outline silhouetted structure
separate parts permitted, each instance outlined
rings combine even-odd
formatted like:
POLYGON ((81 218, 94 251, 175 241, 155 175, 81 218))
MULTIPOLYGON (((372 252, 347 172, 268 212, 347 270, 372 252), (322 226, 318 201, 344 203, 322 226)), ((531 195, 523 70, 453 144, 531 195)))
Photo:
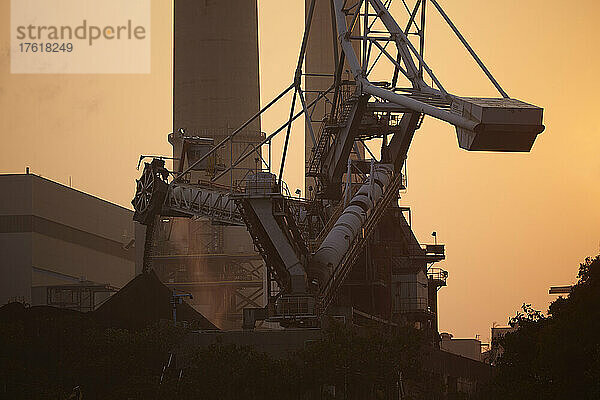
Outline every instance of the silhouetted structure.
POLYGON ((0 305, 12 301, 20 301, 35 305, 51 304, 84 311, 89 310, 102 302, 113 292, 127 283, 134 275, 134 235, 131 211, 112 203, 33 174, 0 175, 0 272, 0 305))
MULTIPOLYGON (((162 320, 172 320, 172 291, 160 281, 154 271, 140 274, 93 312, 93 319, 106 326, 130 329, 137 329, 145 327, 162 320)), ((180 304, 176 304, 177 312, 177 320, 181 322, 185 321, 193 328, 205 330, 213 330, 217 328, 201 314, 184 301, 180 304)))
MULTIPOLYGON (((312 0, 307 2, 305 29, 292 83, 254 115, 249 111, 237 128, 212 143, 201 133, 173 132, 170 143, 184 143, 174 156, 180 161, 173 174, 166 173, 158 158, 146 164, 134 198, 135 220, 148 225, 147 238, 154 239, 158 222, 180 217, 209 221, 214 226, 245 226, 266 265, 266 306, 258 306, 256 299, 245 295, 248 306, 244 308, 244 328, 250 330, 265 323, 278 323, 285 328, 316 328, 327 315, 355 324, 410 325, 429 332, 432 343, 437 343, 437 290, 446 285, 447 273, 431 266, 445 258, 445 248, 439 243, 422 245, 412 232, 410 211, 398 205, 401 190, 406 187, 404 167, 413 137, 426 116, 449 123, 455 129, 459 147, 469 151, 528 152, 543 129, 542 108, 511 98, 492 75, 436 0, 418 1, 411 10, 407 5, 401 25, 390 13, 389 4, 379 0, 359 2, 312 0), (429 66, 425 56, 426 3, 433 6, 500 94, 499 98, 461 97, 448 92, 429 66), (283 177, 293 121, 303 115, 312 147, 306 161, 306 181, 315 183, 305 198, 291 196, 283 177), (244 150, 238 146, 272 105, 292 95, 288 121, 244 150), (260 152, 279 132, 286 132, 281 163, 276 175, 260 152), (326 44, 323 33, 329 23, 331 46, 326 44), (372 138, 380 148, 373 151, 366 145, 372 138), (314 21, 317 36, 310 30, 314 21)), ((238 119, 237 109, 225 107, 233 80, 215 88, 214 100, 198 93, 200 111, 190 119, 201 125, 238 119), (216 115, 205 114, 210 107, 223 111, 216 115)), ((227 78, 226 69, 218 71, 208 56, 199 66, 201 73, 213 74, 207 78, 210 96, 215 83, 227 78)), ((190 31, 177 29, 178 8, 176 4, 176 63, 178 51, 177 34, 183 34, 183 43, 191 43, 190 31)), ((234 35, 232 47, 248 44, 248 38, 234 35)), ((156 259, 151 243, 146 249, 147 259, 156 259)), ((193 6, 211 15, 212 8, 206 4, 193 6)), ((179 71, 176 65, 175 88, 179 90, 179 71)), ((235 22, 240 15, 226 16, 226 22, 235 22)), ((220 41, 222 32, 216 28, 213 39, 220 41)), ((192 61, 200 56, 197 51, 188 58, 192 61)), ((248 94, 249 101, 255 101, 254 92, 248 94)), ((232 3, 223 2, 223 10, 232 3)))

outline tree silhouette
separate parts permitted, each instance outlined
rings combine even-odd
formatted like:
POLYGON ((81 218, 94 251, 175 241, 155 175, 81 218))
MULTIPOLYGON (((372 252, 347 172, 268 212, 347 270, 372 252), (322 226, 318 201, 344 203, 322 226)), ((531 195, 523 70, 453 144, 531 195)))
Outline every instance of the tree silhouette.
POLYGON ((504 351, 497 363, 494 382, 490 388, 490 395, 494 398, 545 399, 600 399, 600 256, 588 258, 580 265, 577 283, 566 298, 560 297, 550 305, 547 316, 525 304, 522 311, 510 320, 510 325, 518 325, 518 330, 505 336, 500 342, 504 351))

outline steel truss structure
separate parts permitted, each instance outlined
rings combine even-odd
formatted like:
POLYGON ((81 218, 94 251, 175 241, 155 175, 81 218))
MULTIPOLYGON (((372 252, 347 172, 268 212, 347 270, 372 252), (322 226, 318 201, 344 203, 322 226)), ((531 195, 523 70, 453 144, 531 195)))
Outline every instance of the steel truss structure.
POLYGON ((191 293, 194 297, 191 303, 223 328, 237 327, 237 321, 241 321, 243 310, 248 307, 261 307, 264 301, 264 263, 258 254, 252 252, 240 253, 228 252, 224 246, 223 239, 222 225, 217 225, 201 219, 193 219, 188 222, 176 217, 159 218, 154 227, 154 239, 148 249, 148 262, 159 278, 169 287, 185 293, 191 293), (189 242, 183 243, 173 240, 174 231, 183 228, 189 229, 189 242))
MULTIPOLYGON (((404 250, 391 250, 387 267, 392 275, 397 268, 424 272, 427 281, 427 267, 444 258, 443 247, 424 247, 418 243, 398 204, 398 192, 403 186, 403 169, 413 136, 426 116, 444 121, 455 127, 460 148, 471 151, 530 152, 537 135, 543 131, 542 109, 509 97, 460 32, 437 0, 401 0, 405 15, 394 18, 389 10, 393 0, 330 0, 334 69, 317 74, 303 71, 316 0, 312 0, 306 11, 305 28, 292 83, 248 120, 205 154, 174 171, 170 182, 159 159, 147 164, 134 200, 137 220, 152 225, 158 215, 208 218, 215 224, 246 225, 267 267, 268 306, 245 310, 246 327, 252 328, 256 320, 280 321, 284 326, 312 326, 335 302, 353 266, 377 247, 370 239, 372 235, 386 236, 379 227, 384 214, 397 222, 399 232, 396 247, 404 250), (426 57, 426 29, 429 9, 433 9, 448 25, 499 94, 498 98, 461 97, 448 92, 435 74, 426 57), (291 101, 289 116, 281 126, 235 157, 231 151, 228 165, 214 169, 208 182, 191 182, 190 175, 196 168, 227 151, 254 121, 289 94, 291 101), (304 117, 313 145, 305 174, 315 179, 315 188, 306 199, 297 199, 285 192, 283 179, 293 122, 304 117), (270 143, 281 132, 285 134, 280 167, 277 176, 271 174, 270 143), (317 75, 331 79, 329 87, 314 93, 306 89, 305 80, 317 75), (327 111, 317 131, 312 126, 314 111, 318 105, 327 111), (381 139, 380 157, 376 158, 366 142, 375 138, 381 139), (246 168, 243 179, 234 182, 233 170, 246 168), (363 146, 371 159, 361 159, 358 146, 363 146), (268 162, 262 156, 262 147, 269 145, 268 162), (243 167, 253 157, 255 168, 243 167)), ((429 277, 436 289, 447 283, 445 279, 429 277)), ((248 304, 256 304, 255 294, 245 295, 248 304)))

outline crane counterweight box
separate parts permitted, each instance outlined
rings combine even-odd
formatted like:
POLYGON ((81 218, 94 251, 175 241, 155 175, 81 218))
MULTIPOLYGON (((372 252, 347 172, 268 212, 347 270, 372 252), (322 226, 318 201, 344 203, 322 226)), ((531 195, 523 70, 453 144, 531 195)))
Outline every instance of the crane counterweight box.
POLYGON ((456 128, 459 145, 463 149, 471 151, 492 151, 525 152, 530 151, 538 134, 544 130, 542 123, 543 109, 516 99, 506 98, 455 98, 452 103, 451 112, 478 123, 474 131, 459 127, 456 128))

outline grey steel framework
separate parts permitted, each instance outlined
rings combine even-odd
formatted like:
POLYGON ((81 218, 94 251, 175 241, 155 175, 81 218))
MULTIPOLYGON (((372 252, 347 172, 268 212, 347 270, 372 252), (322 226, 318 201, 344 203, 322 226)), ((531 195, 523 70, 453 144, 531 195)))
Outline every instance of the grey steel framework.
MULTIPOLYGON (((269 302, 265 308, 255 307, 244 310, 245 327, 252 328, 257 320, 279 321, 283 326, 312 326, 329 310, 352 267, 363 252, 385 213, 397 208, 398 192, 403 186, 403 168, 413 136, 426 115, 447 122, 455 127, 459 146, 468 151, 530 152, 537 135, 543 131, 541 108, 510 98, 453 23, 437 0, 402 1, 405 16, 394 18, 389 11, 392 0, 331 0, 335 69, 317 74, 331 79, 330 86, 308 102, 302 78, 313 75, 302 72, 315 5, 312 0, 307 10, 305 28, 298 59, 291 84, 231 134, 202 156, 174 173, 164 170, 164 161, 156 159, 146 165, 133 202, 137 220, 152 226, 158 215, 205 217, 218 224, 246 225, 267 267, 267 287, 269 302), (427 9, 433 9, 446 22, 499 94, 498 98, 460 97, 448 92, 426 60, 427 9), (306 174, 316 180, 306 199, 294 198, 286 191, 283 179, 292 125, 301 116, 308 122, 317 104, 324 105, 327 112, 317 132, 307 123, 313 147, 306 174), (291 94, 290 116, 280 127, 236 157, 231 156, 229 165, 214 169, 209 182, 190 182, 190 172, 232 147, 235 138, 276 103, 291 94), (281 164, 276 176, 271 173, 270 147, 267 161, 260 150, 281 132, 285 132, 281 164), (233 173, 250 157, 254 157, 256 167, 242 174, 245 178, 234 182, 233 173), (379 160, 375 157, 367 142, 374 138, 382 139, 379 160), (370 159, 355 158, 358 143, 364 145, 370 159), (229 185, 217 187, 229 175, 229 185)), ((392 257, 393 263, 400 265, 430 265, 444 258, 443 246, 421 246, 400 209, 396 216, 408 247, 405 254, 392 257)), ((436 290, 446 284, 446 275, 437 272, 429 276, 430 285, 436 290)))
POLYGON ((59 285, 46 286, 46 304, 50 306, 61 308, 71 309, 83 312, 93 311, 113 293, 120 289, 107 284, 98 284, 81 282, 77 284, 59 285), (102 296, 99 300, 98 295, 102 296))

